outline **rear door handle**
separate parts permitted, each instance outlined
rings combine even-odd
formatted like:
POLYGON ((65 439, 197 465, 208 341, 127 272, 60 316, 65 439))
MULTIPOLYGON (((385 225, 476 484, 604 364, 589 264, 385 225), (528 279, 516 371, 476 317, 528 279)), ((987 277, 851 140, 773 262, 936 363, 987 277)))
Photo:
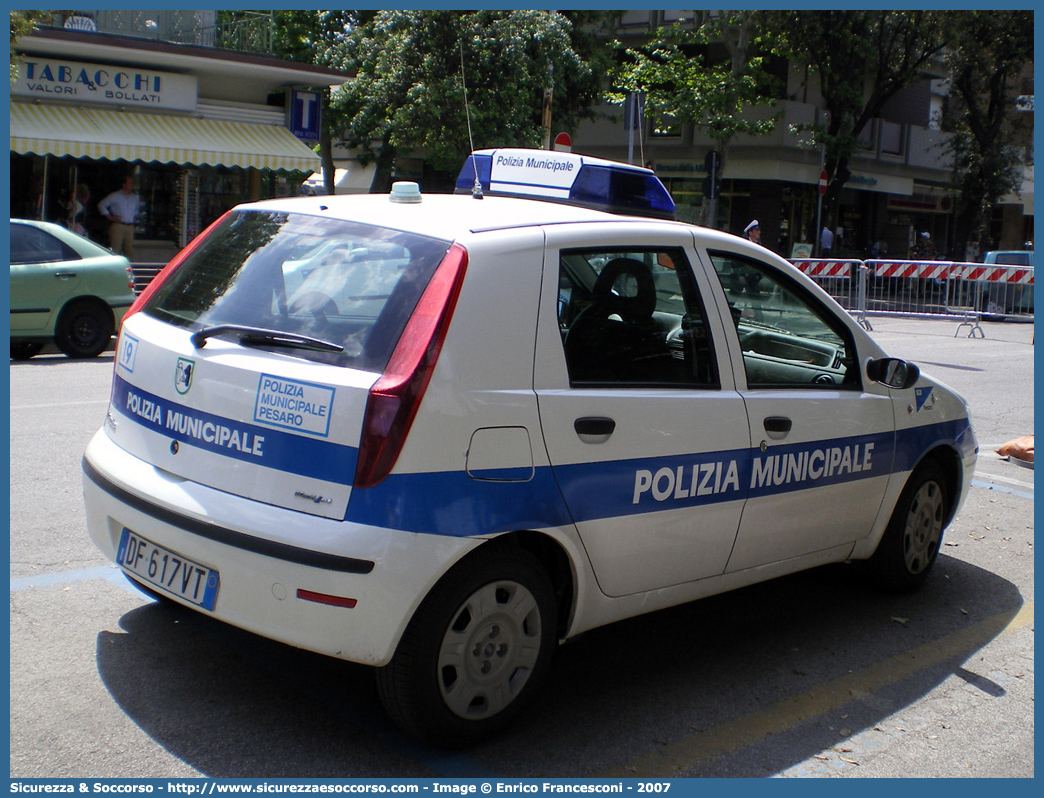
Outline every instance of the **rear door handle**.
POLYGON ((783 417, 768 417, 763 420, 765 432, 786 433, 791 430, 793 421, 789 418, 783 417))
POLYGON ((574 430, 584 443, 603 443, 615 432, 615 420, 605 417, 584 417, 574 420, 574 430))

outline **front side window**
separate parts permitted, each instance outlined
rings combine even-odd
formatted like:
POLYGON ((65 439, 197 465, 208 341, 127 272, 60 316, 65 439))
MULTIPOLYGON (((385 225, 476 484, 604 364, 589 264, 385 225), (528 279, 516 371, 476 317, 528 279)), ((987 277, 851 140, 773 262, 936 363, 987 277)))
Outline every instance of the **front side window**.
POLYGON ((303 215, 257 211, 235 212, 203 241, 161 286, 143 311, 171 324, 201 330, 226 327, 243 342, 322 362, 381 372, 431 276, 449 247, 448 242, 369 225, 303 215), (244 337, 244 327, 287 334, 283 340, 257 335, 244 337), (293 345, 300 337, 320 342, 325 346, 293 345))
POLYGON ((844 324, 824 305, 781 272, 757 260, 727 252, 710 252, 712 263, 728 299, 740 341, 748 387, 860 387, 854 342, 844 324))
POLYGON ((718 372, 703 310, 687 259, 682 248, 644 249, 567 249, 560 254, 558 319, 571 386, 718 387, 718 372))

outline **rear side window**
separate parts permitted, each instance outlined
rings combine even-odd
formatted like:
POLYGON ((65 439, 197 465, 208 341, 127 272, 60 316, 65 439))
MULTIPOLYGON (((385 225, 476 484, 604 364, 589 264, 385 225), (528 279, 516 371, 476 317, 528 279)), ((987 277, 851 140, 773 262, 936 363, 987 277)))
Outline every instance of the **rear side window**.
POLYGON ((560 259, 559 292, 559 324, 571 386, 577 387, 719 387, 718 373, 703 309, 684 251, 679 248, 655 249, 581 249, 562 251, 560 259))
POLYGON ((195 330, 226 326, 243 341, 242 327, 309 338, 331 345, 323 348, 277 344, 256 336, 249 339, 250 345, 322 362, 381 372, 419 299, 450 243, 385 228, 296 214, 245 211, 234 213, 202 242, 162 285, 142 310, 160 320, 195 330))
POLYGON ((79 255, 70 247, 52 235, 29 225, 10 224, 10 256, 12 264, 42 263, 80 259, 79 255))
POLYGON ((1030 266, 1030 256, 1028 252, 1001 252, 996 255, 994 262, 999 265, 1030 266))

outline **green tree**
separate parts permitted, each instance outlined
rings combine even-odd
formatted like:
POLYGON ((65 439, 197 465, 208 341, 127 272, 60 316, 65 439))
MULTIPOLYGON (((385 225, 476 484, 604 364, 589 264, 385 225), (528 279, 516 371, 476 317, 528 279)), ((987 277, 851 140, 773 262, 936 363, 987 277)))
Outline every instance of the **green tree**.
POLYGON ((10 82, 13 83, 17 79, 18 67, 21 58, 15 49, 18 40, 24 36, 31 34, 38 22, 48 23, 51 19, 51 12, 38 10, 12 11, 10 13, 10 82))
POLYGON ((825 147, 825 165, 830 181, 824 201, 826 209, 834 208, 841 189, 851 176, 849 166, 851 159, 860 149, 863 132, 874 119, 880 116, 886 104, 902 90, 918 79, 940 54, 945 44, 942 11, 835 10, 831 11, 768 11, 759 13, 759 22, 774 38, 776 51, 794 63, 806 65, 818 78, 824 107, 829 114, 825 124, 812 126, 815 143, 825 147))
MULTIPOLYGON (((697 24, 682 22, 662 27, 652 41, 640 47, 623 47, 617 43, 621 61, 612 75, 611 101, 622 102, 629 92, 640 92, 646 99, 645 114, 663 126, 687 122, 703 129, 707 136, 718 143, 724 169, 729 143, 737 134, 764 135, 774 130, 776 117, 764 118, 748 112, 753 107, 773 104, 777 84, 765 69, 764 57, 758 51, 754 30, 757 19, 755 12, 720 12, 697 24), (725 45, 716 58, 711 57, 711 43, 725 45)), ((705 202, 704 215, 709 210, 705 202)))
POLYGON ((951 90, 957 106, 950 116, 953 135, 949 146, 954 158, 955 179, 960 192, 957 200, 955 253, 963 259, 969 244, 980 253, 992 247, 990 221, 999 199, 1019 186, 1018 167, 1023 161, 1023 151, 1013 145, 1032 123, 1031 115, 1018 112, 1016 106, 1020 78, 1032 63, 1034 55, 1033 12, 1022 10, 949 12, 947 21, 951 26, 952 47, 947 52, 947 63, 951 71, 951 90))
POLYGON ((623 58, 612 76, 614 90, 610 92, 610 98, 622 103, 626 92, 637 91, 646 94, 646 114, 664 124, 674 121, 686 121, 704 129, 709 137, 724 144, 739 133, 757 135, 769 133, 774 127, 774 120, 761 120, 744 117, 743 112, 750 107, 772 103, 772 80, 763 68, 763 56, 752 54, 752 30, 754 23, 752 12, 737 12, 726 18, 716 17, 695 26, 680 22, 660 29, 658 38, 639 48, 622 48, 623 58), (708 44, 713 41, 726 45, 730 57, 713 61, 707 55, 708 44))
MULTIPOLYGON (((350 28, 358 23, 357 12, 345 10, 337 11, 305 10, 272 11, 272 53, 286 60, 317 65, 327 64, 330 49, 343 39, 350 28)), ((330 111, 330 90, 325 88, 320 90, 322 119, 318 149, 322 164, 326 193, 333 194, 335 171, 331 143, 337 134, 338 119, 330 111)), ((221 27, 228 29, 256 19, 258 12, 230 11, 218 11, 221 27)))
POLYGON ((544 138, 544 90, 552 89, 551 115, 555 126, 569 130, 590 111, 600 93, 600 75, 587 58, 592 49, 586 33, 578 32, 566 14, 549 11, 477 11, 415 10, 411 11, 382 11, 362 19, 330 48, 326 63, 356 75, 333 99, 332 107, 339 115, 346 144, 357 149, 362 158, 377 159, 380 183, 387 180, 397 157, 421 150, 428 165, 448 181, 472 148, 500 146, 540 146, 544 138))

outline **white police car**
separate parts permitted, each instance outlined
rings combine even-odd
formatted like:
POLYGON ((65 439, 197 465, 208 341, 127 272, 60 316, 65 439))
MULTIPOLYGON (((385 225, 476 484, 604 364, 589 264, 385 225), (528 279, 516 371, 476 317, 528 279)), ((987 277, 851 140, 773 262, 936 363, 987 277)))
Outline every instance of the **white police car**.
POLYGON ((95 543, 143 588, 248 630, 295 646, 376 667, 381 697, 392 716, 412 733, 443 744, 466 743, 509 721, 531 700, 558 643, 596 626, 823 564, 857 559, 887 587, 907 591, 923 581, 936 558, 943 530, 968 492, 977 450, 964 400, 908 363, 889 358, 825 292, 773 253, 733 236, 668 220, 674 204, 652 172, 566 153, 497 150, 474 153, 460 177, 461 195, 421 196, 415 184, 398 184, 389 196, 298 197, 237 206, 183 251, 131 308, 119 338, 110 408, 83 461, 88 525, 95 543), (755 292, 733 293, 738 271, 760 275, 755 292), (631 217, 590 209, 600 202, 631 217), (539 201, 495 194, 540 194, 539 201))

